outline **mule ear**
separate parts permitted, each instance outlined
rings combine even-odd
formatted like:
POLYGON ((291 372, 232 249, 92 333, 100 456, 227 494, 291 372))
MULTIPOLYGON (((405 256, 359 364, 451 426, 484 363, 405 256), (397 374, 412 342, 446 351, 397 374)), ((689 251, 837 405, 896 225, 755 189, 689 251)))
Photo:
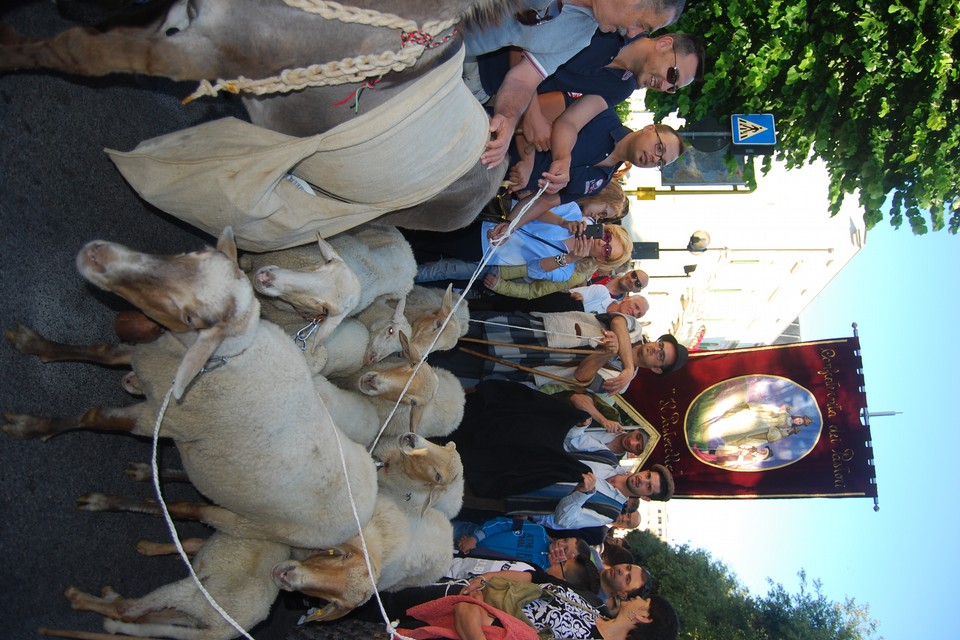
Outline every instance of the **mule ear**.
POLYGON ((217 250, 228 256, 234 263, 238 262, 237 248, 233 231, 231 225, 224 228, 219 237, 216 246, 217 250))
POLYGON ((173 394, 176 399, 180 400, 186 388, 194 378, 198 375, 213 353, 223 340, 225 336, 225 330, 220 324, 211 328, 199 331, 197 339, 186 352, 178 368, 174 379, 173 394))
POLYGON ((318 247, 324 260, 328 262, 336 260, 337 261, 342 261, 342 259, 337 252, 318 232, 317 237, 318 247))

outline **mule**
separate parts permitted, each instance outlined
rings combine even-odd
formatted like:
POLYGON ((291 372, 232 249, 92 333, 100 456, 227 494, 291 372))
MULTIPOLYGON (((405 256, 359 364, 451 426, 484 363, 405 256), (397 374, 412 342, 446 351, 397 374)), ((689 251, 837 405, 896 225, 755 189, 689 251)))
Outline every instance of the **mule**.
MULTIPOLYGON (((33 38, 21 35, 8 26, 0 24, 0 71, 47 69, 85 76, 101 76, 116 73, 138 73, 178 80, 257 79, 279 76, 283 71, 343 60, 360 60, 346 67, 374 67, 360 73, 369 75, 344 84, 310 87, 261 95, 246 93, 242 100, 253 124, 299 138, 321 133, 356 117, 352 101, 365 113, 397 96, 408 84, 455 55, 461 45, 460 26, 496 17, 514 3, 507 0, 396 0, 390 3, 360 0, 356 11, 338 11, 322 0, 176 0, 162 16, 144 27, 116 27, 104 32, 86 27, 69 29, 51 38, 33 38), (374 61, 401 55, 418 41, 424 43, 423 54, 410 66, 397 72, 374 61), (377 26, 353 22, 358 17, 377 26), (339 19, 324 17, 339 13, 339 19), (423 31, 436 31, 433 37, 423 31), (437 26, 452 25, 437 31, 437 26)), ((451 230, 469 223, 496 191, 506 170, 505 163, 491 172, 481 165, 477 163, 448 187, 422 204, 380 217, 380 221, 417 229, 451 230)), ((386 161, 410 163, 410 175, 417 175, 417 154, 430 154, 430 147, 411 151, 410 157, 386 161)))

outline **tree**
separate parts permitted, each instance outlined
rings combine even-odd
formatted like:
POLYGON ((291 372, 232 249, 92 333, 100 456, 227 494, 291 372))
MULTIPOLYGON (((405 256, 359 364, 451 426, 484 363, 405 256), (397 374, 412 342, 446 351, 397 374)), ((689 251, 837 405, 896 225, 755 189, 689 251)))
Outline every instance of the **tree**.
MULTIPOLYGON (((690 123, 710 114, 722 120, 734 113, 773 113, 777 121, 777 158, 793 169, 815 159, 823 159, 831 176, 827 203, 832 216, 838 212, 845 196, 857 190, 868 230, 883 218, 882 206, 891 198, 890 224, 898 229, 906 217, 914 234, 927 233, 926 210, 933 231, 947 227, 953 235, 960 230, 960 75, 955 61, 960 55, 960 10, 954 0, 750 0, 729 0, 700 2, 692 1, 675 28, 703 37, 707 53, 704 82, 672 95, 648 91, 646 105, 661 117, 676 108, 690 123)), ((770 169, 771 157, 764 158, 763 173, 770 169)))
POLYGON ((656 581, 655 591, 670 600, 677 610, 681 620, 681 637, 699 640, 864 640, 875 637, 877 622, 869 617, 869 607, 857 605, 853 599, 848 598, 842 603, 833 602, 823 595, 820 582, 815 580, 812 591, 808 589, 806 575, 800 571, 800 593, 792 594, 781 585, 773 583, 767 594, 760 596, 751 595, 727 566, 713 559, 708 552, 685 545, 674 547, 660 540, 648 532, 630 532, 625 541, 639 563, 649 568, 656 581))

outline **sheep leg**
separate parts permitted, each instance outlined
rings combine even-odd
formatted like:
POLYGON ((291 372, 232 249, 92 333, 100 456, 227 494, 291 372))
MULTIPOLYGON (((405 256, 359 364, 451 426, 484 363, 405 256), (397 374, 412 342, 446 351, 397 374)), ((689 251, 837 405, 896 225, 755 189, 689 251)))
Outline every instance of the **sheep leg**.
POLYGON ((24 325, 17 323, 15 327, 6 331, 5 336, 12 346, 22 353, 37 356, 42 362, 71 361, 85 361, 108 366, 131 365, 134 347, 130 345, 119 344, 71 345, 50 340, 24 325))
MULTIPOLYGON (((258 537, 258 529, 232 512, 219 506, 186 502, 166 502, 166 506, 171 517, 179 519, 198 521, 231 535, 242 537, 258 537)), ((159 504, 153 500, 134 500, 122 496, 92 493, 78 497, 76 505, 79 510, 98 512, 132 512, 156 515, 162 514, 159 504)))
MULTIPOLYGON (((177 553, 176 545, 169 543, 164 543, 145 540, 139 540, 136 545, 136 549, 139 554, 147 556, 173 555, 177 553)), ((181 545, 188 556, 194 556, 204 544, 205 540, 201 538, 186 538, 181 540, 181 545)))
MULTIPOLYGON (((127 476, 136 481, 152 481, 153 477, 152 467, 146 463, 140 463, 130 462, 125 472, 127 476)), ((160 469, 160 482, 174 482, 189 483, 190 480, 185 471, 178 469, 160 469)))
POLYGON ((38 438, 45 440, 65 432, 85 429, 128 432, 133 432, 137 422, 128 409, 96 407, 79 416, 65 417, 42 417, 8 412, 3 414, 2 431, 12 437, 19 439, 29 439, 38 438))
POLYGON ((65 594, 74 610, 97 613, 107 618, 127 622, 149 623, 162 622, 166 623, 196 625, 197 620, 175 609, 167 607, 154 610, 147 603, 147 598, 129 599, 123 598, 110 587, 103 587, 101 598, 81 591, 75 587, 71 586, 66 590, 65 594))

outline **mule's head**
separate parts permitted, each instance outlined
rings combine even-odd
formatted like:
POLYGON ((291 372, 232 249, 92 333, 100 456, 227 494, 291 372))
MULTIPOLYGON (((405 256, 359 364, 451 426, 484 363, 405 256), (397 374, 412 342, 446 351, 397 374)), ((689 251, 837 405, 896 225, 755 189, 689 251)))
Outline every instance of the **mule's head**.
POLYGON ((358 537, 349 543, 318 551, 302 561, 289 560, 276 564, 270 572, 276 587, 286 591, 296 591, 323 600, 325 604, 309 614, 304 621, 334 620, 341 617, 367 601, 375 591, 374 583, 379 579, 379 568, 376 562, 370 562, 375 574, 371 582, 358 537))
POLYGON ((345 318, 351 314, 360 302, 361 286, 358 278, 330 244, 318 235, 318 244, 322 261, 310 269, 302 271, 287 269, 272 265, 259 268, 253 278, 254 287, 262 295, 281 300, 306 319, 318 321, 319 327, 314 339, 321 341, 327 338, 345 318))
POLYGON ((84 246, 77 258, 77 267, 82 276, 96 286, 121 296, 140 309, 144 314, 173 332, 196 332, 197 339, 188 350, 177 372, 173 393, 178 400, 186 387, 224 340, 235 338, 241 351, 245 340, 251 340, 259 318, 259 304, 249 283, 237 264, 237 253, 232 230, 228 226, 221 235, 216 247, 189 253, 173 255, 156 255, 137 252, 118 244, 101 241, 93 241, 84 246))

